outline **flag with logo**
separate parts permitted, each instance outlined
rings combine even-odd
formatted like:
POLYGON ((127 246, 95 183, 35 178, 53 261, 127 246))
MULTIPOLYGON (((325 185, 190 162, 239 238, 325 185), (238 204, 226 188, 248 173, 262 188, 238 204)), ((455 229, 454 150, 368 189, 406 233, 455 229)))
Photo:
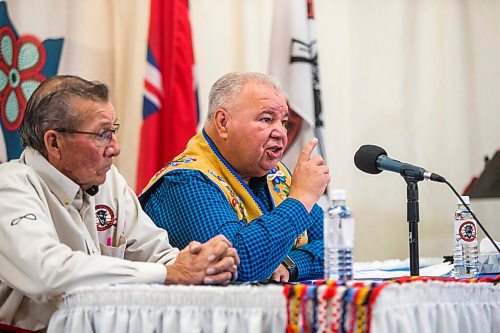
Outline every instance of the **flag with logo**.
POLYGON ((315 29, 313 0, 274 0, 269 74, 278 79, 286 96, 290 111, 288 133, 289 142, 283 158, 284 163, 292 170, 296 164, 299 154, 307 142, 314 137, 320 139, 316 150, 325 158, 322 136, 322 120, 318 62, 317 45, 315 29))
POLYGON ((22 150, 22 146, 19 134, 19 127, 24 115, 24 110, 28 99, 41 82, 57 73, 63 42, 63 38, 50 38, 42 33, 37 35, 30 33, 24 33, 22 25, 10 19, 7 4, 4 0, 0 4, 0 112, 1 116, 0 139, 0 163, 19 157, 22 150))
MULTIPOLYGON (((19 126, 23 118, 26 102, 39 84, 46 79, 57 74, 66 74, 77 75, 89 80, 98 80, 107 84, 110 88, 113 102, 123 129, 128 133, 126 139, 131 138, 127 145, 138 141, 139 128, 133 116, 141 109, 141 91, 144 61, 137 63, 137 53, 144 54, 146 47, 145 36, 148 28, 149 8, 143 0, 128 0, 126 6, 117 1, 77 1, 55 0, 36 1, 28 0, 2 0, 0 6, 0 162, 18 158, 23 148, 19 135, 19 126)), ((133 180, 136 173, 134 164, 133 180)))
POLYGON ((158 171, 169 161, 178 154, 183 151, 189 139, 196 133, 197 125, 197 106, 193 72, 194 68, 194 60, 187 0, 152 0, 150 21, 143 107, 143 120, 141 132, 137 179, 136 187, 138 194, 154 175, 158 171))

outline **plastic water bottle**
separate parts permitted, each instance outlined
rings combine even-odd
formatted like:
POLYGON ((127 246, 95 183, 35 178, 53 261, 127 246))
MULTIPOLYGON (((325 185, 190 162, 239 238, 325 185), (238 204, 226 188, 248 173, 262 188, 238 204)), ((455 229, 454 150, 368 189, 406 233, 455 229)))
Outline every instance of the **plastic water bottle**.
POLYGON ((327 280, 351 280, 353 276, 353 259, 354 237, 354 228, 355 222, 351 211, 346 205, 346 190, 333 190, 332 195, 333 203, 325 213, 324 224, 324 278, 327 280))
MULTIPOLYGON (((458 203, 458 208, 455 213, 454 224, 454 246, 453 251, 454 265, 453 274, 455 278, 472 278, 477 276, 478 272, 478 254, 477 231, 477 227, 471 213, 459 200, 458 203)), ((462 198, 467 205, 469 205, 470 201, 468 196, 462 196, 462 198)))

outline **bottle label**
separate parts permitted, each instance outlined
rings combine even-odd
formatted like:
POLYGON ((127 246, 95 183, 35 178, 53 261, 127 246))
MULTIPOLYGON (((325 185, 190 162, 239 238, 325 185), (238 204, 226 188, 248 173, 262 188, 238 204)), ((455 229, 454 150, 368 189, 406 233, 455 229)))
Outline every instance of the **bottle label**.
POLYGON ((475 223, 473 220, 455 220, 454 226, 455 242, 459 244, 469 244, 476 241, 476 237, 477 231, 475 223))

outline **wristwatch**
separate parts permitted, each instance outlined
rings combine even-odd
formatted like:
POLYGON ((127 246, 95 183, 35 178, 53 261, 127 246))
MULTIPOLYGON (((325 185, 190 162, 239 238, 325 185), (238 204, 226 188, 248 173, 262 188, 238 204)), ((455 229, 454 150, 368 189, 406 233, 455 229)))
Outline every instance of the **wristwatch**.
POLYGON ((283 260, 283 262, 282 263, 289 273, 289 281, 295 281, 298 275, 298 270, 296 265, 294 261, 288 256, 283 260))

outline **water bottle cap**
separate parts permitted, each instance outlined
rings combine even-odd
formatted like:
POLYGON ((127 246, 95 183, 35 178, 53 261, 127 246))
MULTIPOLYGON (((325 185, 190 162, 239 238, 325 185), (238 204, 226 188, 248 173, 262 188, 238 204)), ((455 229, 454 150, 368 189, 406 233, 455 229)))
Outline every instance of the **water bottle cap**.
POLYGON ((332 190, 332 200, 346 200, 346 190, 340 189, 336 189, 332 190))
MULTIPOLYGON (((466 204, 468 205, 470 204, 470 200, 469 196, 461 196, 461 197, 466 204)), ((461 204, 463 203, 459 200, 461 199, 457 199, 457 203, 460 204, 461 204)))

